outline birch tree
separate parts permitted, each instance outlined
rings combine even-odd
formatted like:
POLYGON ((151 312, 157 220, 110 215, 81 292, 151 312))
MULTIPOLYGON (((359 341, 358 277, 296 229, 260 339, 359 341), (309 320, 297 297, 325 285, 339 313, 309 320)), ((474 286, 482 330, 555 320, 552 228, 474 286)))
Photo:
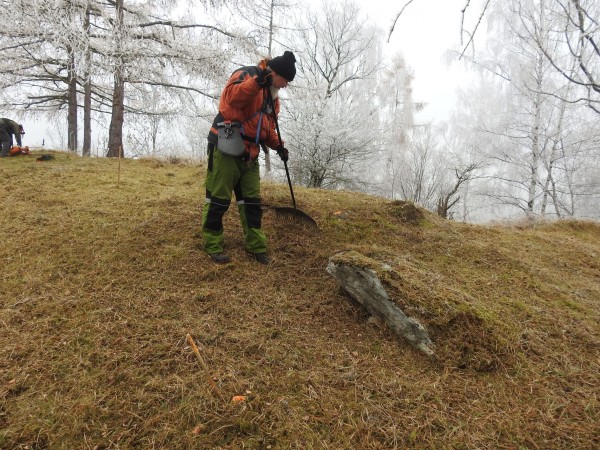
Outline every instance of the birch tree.
POLYGON ((495 93, 473 92, 473 97, 487 95, 488 102, 494 95, 498 97, 497 110, 488 114, 480 112, 470 120, 489 135, 490 143, 479 148, 489 161, 488 176, 494 180, 495 188, 488 191, 488 197, 498 204, 511 206, 521 210, 531 222, 537 214, 546 213, 543 198, 545 194, 544 177, 551 180, 554 164, 545 164, 551 157, 553 143, 565 129, 557 130, 558 125, 566 122, 555 120, 566 112, 559 97, 545 95, 550 91, 557 92, 561 89, 543 52, 528 38, 524 25, 524 18, 535 21, 540 36, 550 37, 540 31, 549 29, 548 19, 543 2, 513 0, 506 3, 494 5, 494 24, 497 38, 490 39, 487 57, 480 55, 476 64, 487 71, 488 81, 496 86, 495 93), (493 82, 490 75, 497 79, 493 82))
POLYGON ((541 3, 548 18, 549 25, 547 29, 541 28, 534 18, 527 14, 523 14, 521 18, 528 36, 535 44, 555 70, 572 86, 568 91, 568 96, 560 96, 567 102, 584 104, 600 115, 600 6, 597 1, 585 0, 567 0, 565 1, 546 1, 541 3))

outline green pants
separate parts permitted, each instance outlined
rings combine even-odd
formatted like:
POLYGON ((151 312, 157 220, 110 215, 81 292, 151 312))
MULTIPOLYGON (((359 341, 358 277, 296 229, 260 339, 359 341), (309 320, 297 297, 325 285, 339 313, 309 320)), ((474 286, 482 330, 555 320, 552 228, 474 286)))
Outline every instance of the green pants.
POLYGON ((261 228, 262 212, 261 208, 259 165, 257 159, 248 163, 240 158, 222 154, 213 144, 208 144, 208 169, 205 183, 206 191, 206 198, 203 210, 202 228, 204 240, 204 247, 207 253, 219 253, 223 252, 224 237, 223 232, 223 217, 229 208, 231 201, 231 193, 235 192, 239 212, 245 239, 245 246, 248 251, 254 253, 266 253, 266 237, 261 228))

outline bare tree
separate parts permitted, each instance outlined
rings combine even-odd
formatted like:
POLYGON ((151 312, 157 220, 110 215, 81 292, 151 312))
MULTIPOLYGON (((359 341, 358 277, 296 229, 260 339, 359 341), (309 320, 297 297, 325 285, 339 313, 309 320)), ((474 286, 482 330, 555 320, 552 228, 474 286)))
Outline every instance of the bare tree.
POLYGON ((583 0, 568 0, 566 1, 546 1, 541 3, 549 24, 548 28, 541 27, 531 15, 525 13, 520 16, 528 35, 552 66, 560 75, 578 89, 571 89, 569 97, 563 97, 564 100, 573 103, 583 103, 600 115, 600 41, 599 32, 600 6, 597 1, 583 0))
MULTIPOLYGON (((572 96, 563 99, 573 103, 583 103, 600 115, 600 40, 599 35, 600 6, 596 0, 542 0, 538 3, 551 24, 549 28, 541 27, 537 18, 528 14, 525 8, 521 9, 521 14, 516 19, 525 23, 525 31, 538 47, 556 71, 568 81, 581 89, 577 91, 572 91, 572 96), (573 59, 576 63, 573 71, 573 59)), ((481 0, 482 5, 478 13, 478 18, 470 31, 465 26, 465 15, 471 6, 471 0, 465 0, 464 6, 461 10, 460 36, 463 47, 459 60, 474 41, 475 35, 485 15, 492 7, 492 0, 481 0), (468 37, 467 42, 463 40, 464 35, 468 37)), ((388 33, 388 42, 397 23, 405 9, 415 0, 407 0, 396 15, 388 33)), ((552 96, 553 92, 545 92, 552 96)))
POLYGON ((376 95, 372 77, 380 65, 375 29, 368 26, 354 3, 345 2, 339 5, 323 4, 323 11, 307 13, 305 26, 299 25, 298 41, 293 43, 300 55, 298 80, 285 112, 283 123, 290 137, 286 144, 293 152, 294 158, 290 160, 290 169, 296 181, 308 187, 348 188, 365 184, 360 175, 366 162, 373 154, 373 141, 376 134, 377 106, 373 103, 376 95))
POLYGON ((145 97, 153 100, 152 105, 146 109, 146 114, 131 114, 128 123, 128 132, 126 140, 130 149, 137 155, 166 156, 172 152, 178 140, 178 128, 173 126, 174 118, 178 115, 178 111, 170 107, 170 97, 157 90, 148 88, 145 97))
POLYGON ((454 169, 455 178, 454 183, 450 188, 442 188, 439 195, 436 212, 439 216, 447 219, 452 217, 451 209, 461 200, 459 193, 460 189, 474 177, 474 173, 480 167, 475 163, 471 163, 466 166, 454 169))
POLYGON ((375 193, 394 199, 398 194, 398 188, 402 173, 403 156, 407 149, 415 122, 414 116, 422 106, 413 101, 412 92, 413 72, 401 55, 397 54, 392 59, 391 64, 377 74, 377 103, 379 110, 379 136, 375 142, 381 149, 380 164, 374 162, 372 178, 381 180, 377 184, 375 193))
POLYGON ((439 141, 432 126, 427 125, 414 128, 410 134, 405 152, 401 155, 400 164, 401 169, 399 173, 398 182, 401 198, 415 203, 432 210, 436 209, 439 192, 443 184, 444 169, 443 160, 439 147, 439 141))

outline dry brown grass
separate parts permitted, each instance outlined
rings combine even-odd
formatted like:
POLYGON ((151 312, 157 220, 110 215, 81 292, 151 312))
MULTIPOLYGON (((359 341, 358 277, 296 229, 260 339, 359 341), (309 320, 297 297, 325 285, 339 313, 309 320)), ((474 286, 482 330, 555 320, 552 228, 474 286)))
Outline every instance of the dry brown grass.
POLYGON ((290 206, 286 185, 264 183, 265 225, 274 262, 267 269, 245 258, 237 214, 233 207, 226 219, 227 248, 235 263, 225 266, 212 265, 201 250, 200 228, 204 167, 148 160, 122 161, 121 183, 117 187, 117 160, 84 159, 57 152, 56 160, 37 164, 33 156, 0 160, 3 195, 0 199, 0 447, 9 449, 284 448, 313 449, 462 448, 594 449, 600 446, 598 391, 600 367, 600 226, 581 222, 550 223, 534 228, 473 226, 450 222, 405 205, 353 193, 295 189, 299 207, 317 220, 321 230, 314 234, 277 220, 270 206, 290 206), (437 358, 430 360, 401 342, 349 302, 325 270, 329 256, 341 250, 354 250, 392 266, 408 283, 407 309, 438 312, 429 325, 438 349, 437 358), (216 396, 185 338, 191 333, 225 401, 216 396), (443 322, 445 304, 460 312, 443 322), (234 395, 246 395, 246 402, 230 403, 234 395))

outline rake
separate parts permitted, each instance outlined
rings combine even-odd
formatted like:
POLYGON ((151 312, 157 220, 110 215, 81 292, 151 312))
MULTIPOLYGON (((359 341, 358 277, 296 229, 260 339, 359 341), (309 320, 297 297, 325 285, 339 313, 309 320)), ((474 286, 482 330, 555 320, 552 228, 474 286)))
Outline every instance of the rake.
POLYGON ((293 207, 275 207, 276 216, 281 219, 295 222, 305 227, 317 229, 318 227, 316 221, 307 214, 297 208, 289 173, 287 162, 284 162, 284 165, 292 199, 293 207))
MULTIPOLYGON (((289 172, 287 161, 284 161, 284 165, 291 196, 293 207, 275 207, 276 216, 281 219, 296 223, 307 228, 317 229, 318 227, 316 221, 307 214, 297 208, 289 172)), ((270 101, 272 111, 280 146, 283 147, 283 144, 277 118, 275 112, 274 102, 269 90, 267 94, 270 101)))

